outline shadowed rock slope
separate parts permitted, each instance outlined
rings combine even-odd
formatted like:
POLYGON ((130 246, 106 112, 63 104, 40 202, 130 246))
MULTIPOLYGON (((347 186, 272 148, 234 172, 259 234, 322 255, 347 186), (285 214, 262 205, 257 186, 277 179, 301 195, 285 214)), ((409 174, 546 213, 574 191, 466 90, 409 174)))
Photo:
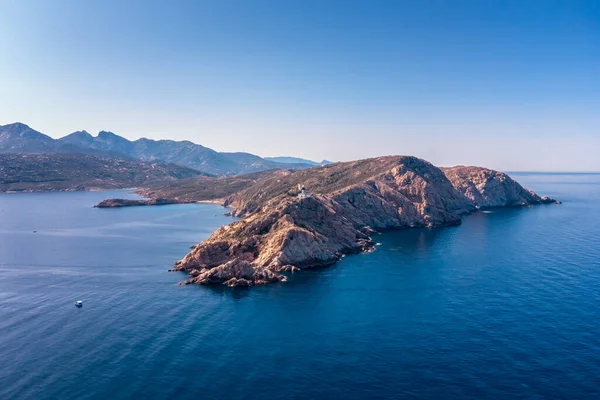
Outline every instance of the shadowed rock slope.
POLYGON ((244 286, 286 280, 280 272, 333 264, 345 254, 371 250, 374 245, 370 235, 378 230, 451 225, 461 224, 461 215, 483 207, 517 206, 553 202, 523 188, 505 174, 477 167, 456 167, 442 170, 421 159, 403 156, 390 156, 330 165, 302 171, 277 171, 256 180, 246 188, 230 196, 224 201, 241 220, 219 229, 208 239, 198 245, 184 258, 176 264, 173 270, 189 272, 190 278, 184 283, 211 284, 225 284, 231 286, 244 286), (308 195, 301 195, 299 185, 306 187, 308 195))

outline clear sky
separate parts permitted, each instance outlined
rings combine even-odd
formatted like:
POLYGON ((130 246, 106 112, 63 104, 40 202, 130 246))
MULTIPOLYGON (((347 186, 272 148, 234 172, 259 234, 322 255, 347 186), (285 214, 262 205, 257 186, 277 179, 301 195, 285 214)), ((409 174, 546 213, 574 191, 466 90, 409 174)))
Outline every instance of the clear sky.
POLYGON ((107 129, 131 139, 142 137, 191 140, 220 151, 248 151, 262 156, 291 155, 315 159, 345 160, 391 154, 409 154, 423 157, 438 165, 475 164, 506 170, 559 170, 600 171, 600 1, 506 0, 319 1, 247 0, 184 1, 116 0, 0 0, 0 124, 20 121, 56 138, 82 128, 91 132, 107 129))

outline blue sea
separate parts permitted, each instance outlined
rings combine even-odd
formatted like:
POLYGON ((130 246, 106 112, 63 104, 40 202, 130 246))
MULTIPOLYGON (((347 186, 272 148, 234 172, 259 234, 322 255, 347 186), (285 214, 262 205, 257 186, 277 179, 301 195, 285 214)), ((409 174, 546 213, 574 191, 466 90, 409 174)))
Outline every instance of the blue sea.
POLYGON ((562 200, 564 204, 501 210, 467 216, 459 227, 399 231, 376 236, 380 244, 374 253, 349 256, 331 268, 294 273, 288 282, 247 289, 177 285, 186 275, 166 271, 196 243, 232 219, 223 215, 226 210, 216 205, 178 205, 97 210, 91 206, 104 198, 134 196, 126 192, 0 194, 0 399, 309 399, 416 398, 421 399, 600 398, 600 174, 514 174, 527 187, 562 200), (74 307, 75 300, 83 300, 83 308, 74 307))

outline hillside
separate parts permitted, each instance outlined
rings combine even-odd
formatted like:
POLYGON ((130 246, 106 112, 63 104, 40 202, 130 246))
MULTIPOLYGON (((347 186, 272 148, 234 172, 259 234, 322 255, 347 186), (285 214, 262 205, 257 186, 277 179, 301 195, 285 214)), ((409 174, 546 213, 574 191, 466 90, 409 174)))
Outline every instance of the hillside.
POLYGON ((32 129, 28 125, 18 123, 0 126, 0 152, 13 152, 17 153, 22 152, 57 152, 59 147, 53 138, 32 129))
POLYGON ((372 234, 378 231, 416 227, 429 227, 461 224, 461 215, 484 208, 520 206, 556 202, 525 189, 505 174, 479 167, 457 167, 442 170, 421 159, 404 156, 390 156, 336 164, 300 171, 279 171, 247 178, 239 177, 239 186, 234 188, 231 181, 220 179, 197 179, 196 183, 204 189, 195 189, 192 180, 186 180, 188 186, 181 186, 182 181, 173 183, 169 188, 151 194, 166 199, 176 194, 190 200, 222 199, 228 192, 234 192, 223 201, 241 220, 221 228, 175 265, 174 270, 187 272, 191 276, 186 283, 209 284, 224 284, 232 286, 262 284, 286 279, 280 272, 331 265, 344 255, 374 249, 372 234))
POLYGON ((136 159, 152 162, 174 163, 192 168, 205 173, 221 176, 239 175, 273 169, 304 169, 313 166, 305 163, 283 163, 264 159, 253 154, 239 152, 235 153, 219 152, 189 141, 155 140, 143 138, 133 141, 127 139, 108 131, 100 131, 96 137, 85 131, 77 131, 59 139, 54 139, 21 123, 0 126, 0 153, 61 153, 88 154, 121 159, 136 159))
POLYGON ((226 177, 221 177, 199 176, 171 182, 163 182, 147 186, 138 191, 145 196, 156 199, 167 199, 179 202, 212 201, 225 202, 230 196, 258 183, 264 180, 268 180, 275 177, 288 175, 289 171, 285 170, 270 170, 250 174, 226 177))
POLYGON ((9 153, 0 155, 0 192, 15 191, 49 191, 110 189, 125 188, 148 185, 159 182, 166 182, 198 176, 200 172, 189 168, 171 164, 164 164, 144 162, 136 160, 123 160, 89 155, 9 153))

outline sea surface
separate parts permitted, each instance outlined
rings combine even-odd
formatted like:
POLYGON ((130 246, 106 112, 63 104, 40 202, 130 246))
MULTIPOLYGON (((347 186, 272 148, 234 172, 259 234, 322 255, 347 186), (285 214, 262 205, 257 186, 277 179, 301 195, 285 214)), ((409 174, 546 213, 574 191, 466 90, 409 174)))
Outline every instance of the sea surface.
POLYGON ((380 244, 374 253, 348 256, 334 267, 295 273, 288 282, 249 289, 176 285, 186 275, 166 271, 195 244, 232 219, 223 215, 226 210, 216 205, 180 205, 95 210, 91 205, 108 197, 134 196, 125 192, 60 193, 0 195, 0 400, 91 399, 336 399, 383 398, 454 399, 470 398, 585 399, 600 398, 600 175, 514 174, 515 178, 532 190, 561 199, 564 204, 502 210, 468 216, 460 227, 398 231, 376 237, 380 244), (74 307, 75 300, 83 300, 83 308, 74 307))

